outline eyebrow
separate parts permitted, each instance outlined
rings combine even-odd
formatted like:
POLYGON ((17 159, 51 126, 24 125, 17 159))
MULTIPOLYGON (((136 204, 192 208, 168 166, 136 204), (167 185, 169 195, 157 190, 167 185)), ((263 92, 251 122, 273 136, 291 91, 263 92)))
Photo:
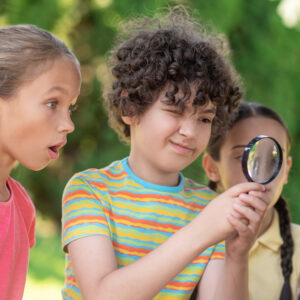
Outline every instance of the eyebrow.
POLYGON ((58 91, 61 92, 65 94, 67 94, 67 91, 63 88, 59 86, 55 86, 51 88, 46 92, 49 93, 54 91, 58 91))
MULTIPOLYGON (((235 146, 234 146, 230 149, 232 150, 240 148, 244 148, 248 145, 237 145, 235 146)), ((281 148, 284 153, 285 151, 285 150, 282 146, 281 148)))
POLYGON ((248 145, 237 145, 235 146, 234 146, 230 149, 233 150, 239 148, 244 148, 248 145))
POLYGON ((216 114, 216 109, 212 108, 213 109, 207 109, 200 112, 202 113, 207 113, 216 114))

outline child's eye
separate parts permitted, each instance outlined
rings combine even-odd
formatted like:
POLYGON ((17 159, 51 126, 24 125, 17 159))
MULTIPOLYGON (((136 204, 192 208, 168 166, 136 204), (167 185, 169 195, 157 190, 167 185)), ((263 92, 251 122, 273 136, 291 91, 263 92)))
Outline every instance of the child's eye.
POLYGON ((77 104, 73 105, 70 105, 69 109, 69 113, 71 114, 75 111, 77 110, 78 106, 77 104))
POLYGON ((177 115, 181 115, 181 112, 178 110, 166 109, 167 112, 177 115))
POLYGON ((200 118, 199 121, 206 124, 211 124, 212 122, 212 120, 208 118, 200 118))
POLYGON ((242 161, 242 156, 244 155, 240 154, 242 155, 239 155, 235 157, 233 157, 237 160, 242 161))
POLYGON ((46 104, 50 109, 55 109, 57 107, 58 101, 54 100, 52 100, 50 101, 46 104))

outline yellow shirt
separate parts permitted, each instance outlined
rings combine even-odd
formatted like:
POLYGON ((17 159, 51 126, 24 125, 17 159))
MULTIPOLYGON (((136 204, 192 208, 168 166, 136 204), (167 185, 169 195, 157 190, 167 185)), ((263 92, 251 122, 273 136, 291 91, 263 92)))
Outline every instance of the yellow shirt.
MULTIPOLYGON (((274 217, 271 226, 263 235, 258 238, 249 253, 249 286, 250 300, 278 300, 280 295, 284 280, 281 268, 280 247, 282 245, 283 241, 280 234, 279 219, 277 211, 275 211, 274 217)), ((293 271, 290 278, 290 282, 294 299, 296 299, 296 293, 300 271, 300 225, 292 224, 291 226, 294 243, 293 266, 293 271)))

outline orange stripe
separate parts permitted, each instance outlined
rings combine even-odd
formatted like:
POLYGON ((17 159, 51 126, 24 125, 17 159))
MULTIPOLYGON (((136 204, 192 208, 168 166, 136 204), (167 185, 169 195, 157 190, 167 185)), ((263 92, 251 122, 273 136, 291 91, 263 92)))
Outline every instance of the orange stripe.
POLYGON ((126 191, 111 192, 113 191, 110 192, 111 196, 123 198, 125 196, 127 196, 132 201, 140 201, 145 200, 143 201, 148 201, 149 198, 151 199, 155 199, 157 203, 165 203, 169 204, 170 200, 171 200, 174 205, 182 206, 185 207, 190 208, 191 211, 196 211, 201 210, 207 205, 200 205, 196 204, 193 202, 188 203, 183 200, 177 199, 171 196, 167 196, 154 194, 139 194, 133 193, 126 191), (148 198, 147 200, 144 199, 148 198))
MULTIPOLYGON (((131 253, 133 252, 137 252, 145 254, 147 254, 152 251, 151 249, 147 249, 138 247, 132 247, 127 245, 121 244, 119 244, 114 241, 113 240, 113 245, 115 249, 126 250, 131 253)), ((118 251, 121 253, 123 253, 123 251, 118 251)))
POLYGON ((63 204, 65 204, 72 200, 74 200, 74 198, 77 198, 73 196, 78 196, 78 194, 83 195, 88 197, 86 198, 93 198, 93 194, 90 193, 84 190, 75 190, 77 191, 70 192, 69 191, 63 199, 63 204))
POLYGON ((127 176, 127 173, 124 171, 123 171, 120 173, 115 174, 108 170, 103 170, 103 175, 104 173, 107 177, 112 178, 121 178, 127 176))
POLYGON ((72 227, 73 223, 79 222, 80 225, 80 221, 84 221, 81 223, 86 223, 86 221, 89 221, 94 220, 96 224, 97 223, 101 223, 99 222, 102 221, 106 222, 106 221, 105 217, 100 216, 94 217, 96 216, 85 215, 83 216, 79 216, 68 220, 68 221, 64 223, 64 230, 69 229, 67 228, 72 227))
POLYGON ((167 286, 168 287, 182 287, 187 288, 196 287, 194 286, 198 283, 196 282, 181 282, 174 281, 170 282, 167 286))
POLYGON ((178 230, 183 226, 178 226, 168 223, 161 223, 153 221, 143 220, 139 220, 135 218, 130 217, 125 215, 119 215, 115 213, 110 211, 106 208, 105 207, 103 208, 105 213, 108 213, 112 220, 120 224, 127 225, 125 221, 126 221, 137 227, 137 226, 142 225, 147 225, 154 228, 162 228, 166 229, 170 228, 174 230, 172 231, 176 231, 178 230))

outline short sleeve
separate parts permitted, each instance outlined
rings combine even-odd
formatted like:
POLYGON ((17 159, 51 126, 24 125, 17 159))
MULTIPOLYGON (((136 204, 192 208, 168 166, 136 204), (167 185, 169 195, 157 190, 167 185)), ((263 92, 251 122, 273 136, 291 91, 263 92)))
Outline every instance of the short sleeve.
POLYGON ((110 237, 110 232, 102 201, 100 194, 95 189, 88 181, 85 174, 79 172, 72 177, 66 186, 63 194, 62 205, 62 238, 63 250, 67 253, 67 245, 72 241, 84 237, 94 235, 102 235, 110 237))
POLYGON ((30 248, 33 248, 36 242, 35 235, 35 222, 36 224, 35 219, 36 221, 35 213, 35 209, 32 215, 32 219, 29 229, 28 233, 29 241, 30 248))
POLYGON ((225 257, 225 241, 223 241, 220 243, 215 245, 215 246, 210 259, 224 259, 225 257))

